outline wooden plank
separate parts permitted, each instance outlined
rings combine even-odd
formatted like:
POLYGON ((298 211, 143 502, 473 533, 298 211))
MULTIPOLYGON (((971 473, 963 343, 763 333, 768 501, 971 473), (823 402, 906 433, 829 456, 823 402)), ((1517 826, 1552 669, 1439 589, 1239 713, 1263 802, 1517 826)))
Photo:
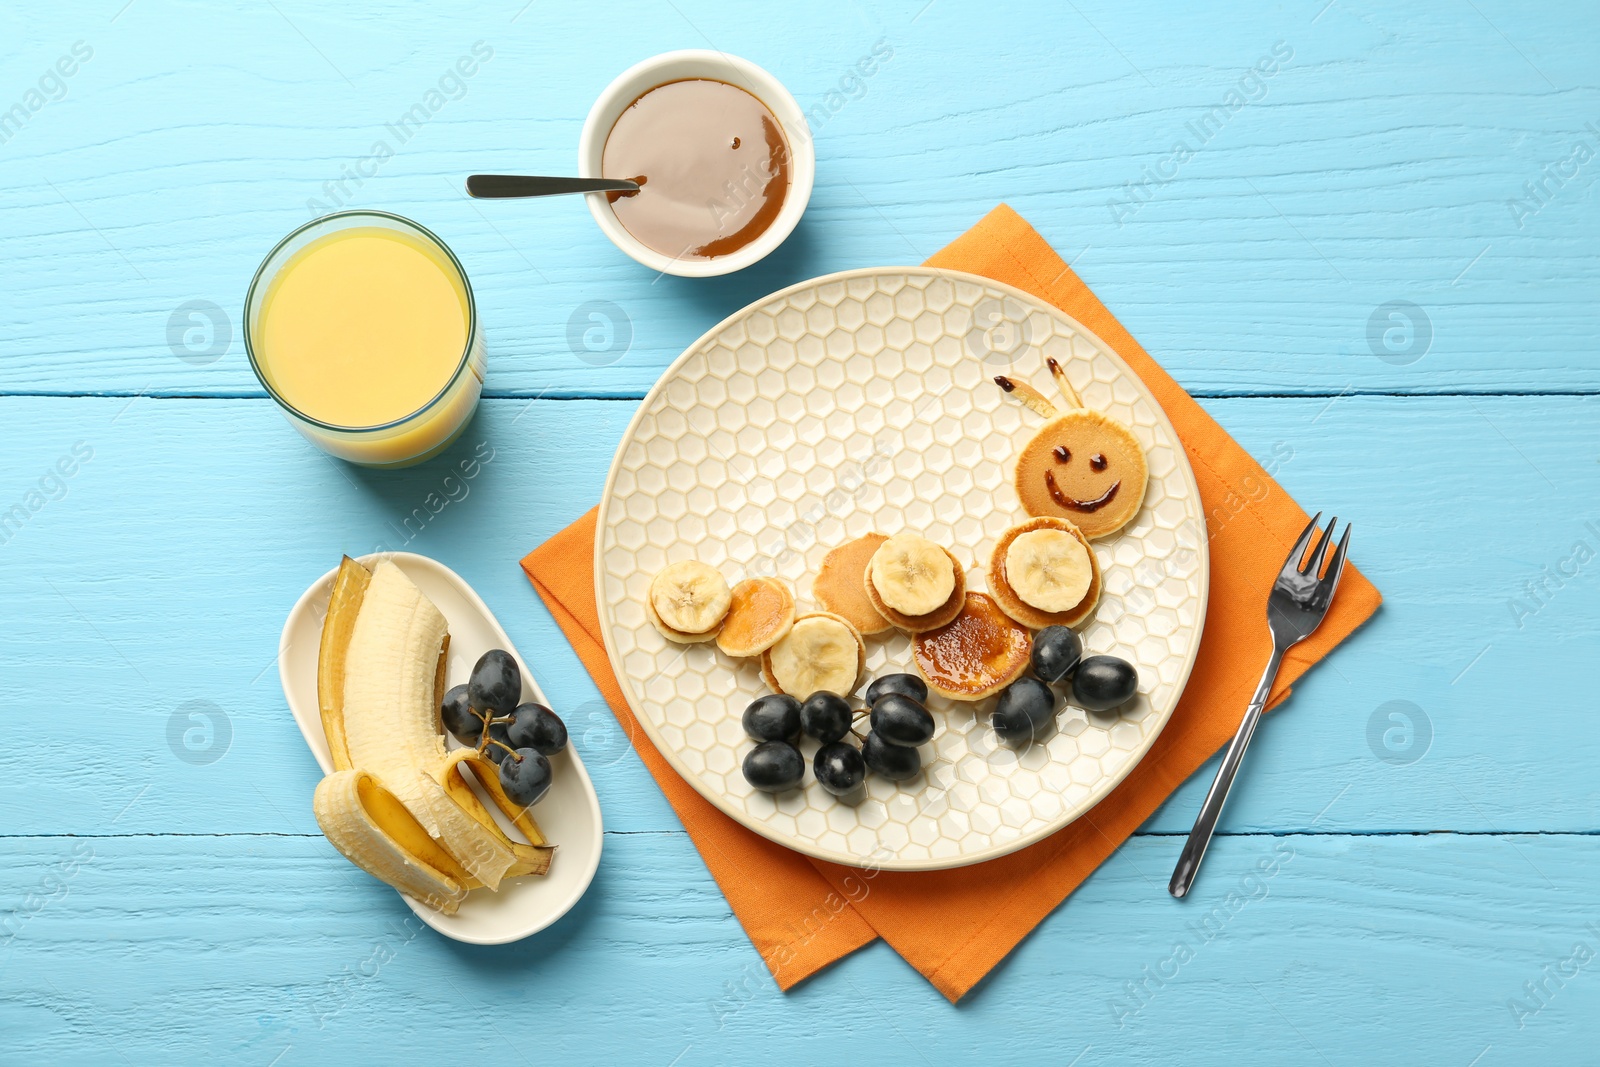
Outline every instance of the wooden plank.
POLYGON ((0 244, 10 269, 0 296, 0 392, 261 395, 243 354, 239 319, 245 288, 261 256, 288 230, 329 207, 381 207, 416 217, 448 240, 468 265, 485 319, 496 395, 640 395, 679 351, 724 315, 783 285, 835 269, 920 261, 1004 199, 1028 216, 1187 388, 1201 393, 1596 391, 1600 227, 1591 164, 1573 163, 1575 145, 1600 146, 1591 49, 1600 12, 1580 4, 1536 13, 1497 3, 1464 12, 1416 5, 1375 15, 1335 3, 1261 12, 1240 2, 1187 13, 1118 4, 927 6, 919 0, 866 10, 804 5, 753 20, 727 19, 710 0, 641 7, 595 36, 587 5, 542 3, 535 14, 386 9, 381 20, 301 1, 227 11, 149 8, 94 19, 46 6, 10 15, 0 80, 18 97, 79 40, 94 54, 0 149, 9 178, 0 193, 0 244), (704 45, 707 31, 723 50, 752 57, 781 76, 815 118, 819 181, 806 221, 780 254, 741 275, 707 282, 655 277, 602 241, 580 202, 474 204, 459 184, 473 170, 570 172, 582 117, 612 74, 669 45, 704 45), (478 40, 494 52, 402 140, 392 124, 430 93, 478 40), (602 367, 579 343, 592 301, 610 302, 632 341, 602 367), (1369 341, 1369 323, 1392 300, 1423 308, 1429 345, 1394 335, 1397 354, 1369 341), (200 312, 181 310, 195 300, 219 309, 232 339, 213 360, 200 312), (894 52, 868 78, 852 70, 880 41, 894 52), (1003 59, 979 43, 1011 23, 1003 59), (1283 55, 1270 80, 1248 72, 1283 55), (1194 156, 1174 163, 1180 140, 1194 156))
MULTIPOLYGON (((14 478, 3 505, 18 500, 80 440, 94 454, 1 550, 15 625, 0 694, 29 724, 66 723, 55 732, 30 724, 0 760, 0 826, 13 833, 101 833, 119 816, 118 832, 311 832, 309 798, 318 774, 284 708, 274 665, 280 623, 301 590, 346 551, 409 547, 458 568, 498 614, 589 754, 610 828, 668 830, 677 824, 516 565, 517 559, 590 506, 633 404, 590 401, 488 401, 451 456, 408 472, 364 472, 332 462, 299 441, 268 402, 13 398, 0 400, 0 419, 23 430, 0 445, 14 478), (227 717, 232 736, 224 758, 208 764, 183 762, 183 729, 204 724, 187 718, 189 701, 206 701, 227 717), (432 494, 458 495, 405 544, 394 531, 432 494), (453 463, 492 448, 476 479, 445 483, 453 463), (94 789, 73 769, 95 752, 94 789)), ((1264 724, 1223 826, 1234 830, 1595 831, 1597 751, 1587 673, 1600 648, 1600 608, 1592 562, 1542 594, 1545 607, 1515 618, 1512 605, 1531 602, 1525 584, 1570 563, 1576 542, 1600 545, 1580 502, 1600 497, 1600 399, 1500 398, 1219 399, 1206 404, 1302 503, 1337 511, 1356 522, 1355 558, 1389 598, 1379 616, 1264 724), (1391 700, 1432 732, 1427 742, 1388 718, 1391 700)), ((1191 782, 1151 825, 1158 830, 1188 829, 1205 782, 1191 782)))
POLYGON ((21 1063, 226 1061, 232 1063, 420 1062, 486 1055, 514 1063, 766 1063, 780 1046, 795 1063, 833 1062, 842 1040, 871 1062, 1170 1062, 1235 1065, 1242 1040, 1263 1063, 1587 1062, 1600 986, 1590 973, 1600 941, 1592 912, 1600 841, 1591 836, 1258 836, 1219 839, 1192 899, 1172 902, 1163 887, 1176 840, 1144 837, 1120 852, 956 1010, 880 943, 785 995, 778 993, 683 834, 609 834, 599 876, 576 910, 547 932, 521 944, 485 949, 451 943, 420 927, 391 892, 347 865, 321 839, 271 836, 0 839, 0 908, 33 910, 0 949, 0 1003, 8 1058, 21 1063))

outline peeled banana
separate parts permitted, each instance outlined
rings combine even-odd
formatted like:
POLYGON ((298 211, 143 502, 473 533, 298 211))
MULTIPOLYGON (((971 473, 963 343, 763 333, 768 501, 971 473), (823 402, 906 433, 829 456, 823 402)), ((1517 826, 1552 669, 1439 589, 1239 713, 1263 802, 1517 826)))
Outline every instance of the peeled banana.
POLYGON ((419 783, 418 770, 442 765, 446 754, 439 717, 436 679, 448 629, 444 616, 392 561, 382 561, 374 569, 351 633, 346 655, 343 718, 350 764, 375 776, 436 836, 440 829, 419 783))
POLYGON ((456 912, 469 889, 497 889, 504 878, 548 872, 553 850, 528 812, 510 801, 499 787, 495 765, 469 748, 446 753, 439 711, 449 637, 445 618, 396 564, 385 559, 371 571, 346 556, 335 578, 321 640, 318 671, 319 704, 334 770, 318 787, 313 806, 319 824, 333 845, 355 864, 407 895, 447 914, 456 912), (509 839, 469 784, 466 769, 530 843, 509 839))

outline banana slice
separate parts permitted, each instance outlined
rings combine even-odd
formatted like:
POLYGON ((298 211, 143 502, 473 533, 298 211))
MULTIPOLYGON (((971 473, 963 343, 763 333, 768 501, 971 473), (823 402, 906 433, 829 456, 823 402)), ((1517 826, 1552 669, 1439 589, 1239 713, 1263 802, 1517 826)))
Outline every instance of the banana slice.
POLYGON ((900 534, 891 537, 878 548, 869 563, 868 577, 883 602, 899 613, 912 617, 927 615, 943 606, 954 591, 956 583, 955 569, 944 548, 915 534, 900 534))
POLYGON ((988 586, 995 601, 1009 618, 1036 631, 1052 625, 1077 626, 1090 617, 1101 595, 1103 580, 1100 564, 1082 530, 1065 519, 1042 515, 1009 528, 996 542, 988 564, 988 586), (1059 609, 1047 608, 1043 604, 1066 604, 1059 609), (1079 547, 1077 552, 1067 544, 1068 539, 1079 547), (1073 601, 1074 591, 1081 588, 1083 592, 1073 601))
POLYGON ((751 657, 759 655, 788 633, 795 618, 795 604, 793 596, 784 581, 774 578, 757 578, 740 581, 731 591, 731 605, 716 638, 718 648, 727 655, 737 657, 751 657))
POLYGON ((361 770, 343 770, 329 774, 317 785, 312 806, 319 825, 332 845, 358 867, 410 897, 446 914, 455 914, 466 895, 469 882, 476 883, 452 856, 438 845, 405 805, 372 776, 361 770))
POLYGON ((1025 603, 1046 612, 1064 612, 1078 605, 1088 593, 1093 577, 1091 554, 1082 542, 1065 530, 1042 528, 1021 534, 1013 539, 1005 557, 1005 575, 1007 581, 1025 603))
POLYGON ((668 566, 656 574, 651 584, 646 600, 652 622, 671 640, 688 643, 712 639, 728 612, 732 601, 731 592, 724 578, 713 568, 697 561, 682 561, 668 566))
POLYGON ((679 631, 667 625, 658 615, 651 600, 647 597, 645 601, 646 614, 648 619, 664 637, 677 644, 687 645, 714 641, 719 631, 715 629, 701 633, 688 633, 679 631))
POLYGON ((948 550, 939 549, 945 558, 947 570, 953 580, 953 587, 944 603, 930 612, 912 616, 896 609, 886 602, 873 578, 870 559, 861 583, 864 594, 872 609, 892 626, 913 634, 934 630, 947 624, 959 614, 964 604, 967 590, 964 568, 948 550))
POLYGON ((386 560, 375 566, 350 634, 344 668, 343 727, 350 765, 369 773, 398 798, 432 834, 440 829, 418 779, 418 769, 437 768, 446 758, 438 697, 440 664, 448 635, 446 619, 394 562, 386 560))
POLYGON ((816 692, 824 691, 844 696, 853 692, 865 664, 865 646, 861 635, 844 619, 832 614, 819 612, 798 617, 787 635, 762 654, 762 676, 773 690, 803 699, 816 692))

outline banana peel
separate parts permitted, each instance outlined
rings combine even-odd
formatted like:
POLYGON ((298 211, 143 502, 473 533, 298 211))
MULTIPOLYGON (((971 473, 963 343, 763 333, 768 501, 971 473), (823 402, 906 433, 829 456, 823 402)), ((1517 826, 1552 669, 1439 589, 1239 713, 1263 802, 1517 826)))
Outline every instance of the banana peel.
POLYGON ((470 765, 474 777, 500 810, 534 846, 545 846, 548 842, 526 808, 518 805, 505 794, 499 782, 498 769, 494 763, 474 750, 465 748, 451 751, 437 773, 437 779, 455 801, 471 813, 482 823, 499 833, 498 826, 466 780, 462 769, 464 764, 470 765))
POLYGON ((372 573, 346 554, 342 559, 334 581, 320 639, 318 666, 318 694, 320 715, 335 771, 351 770, 343 719, 343 686, 348 648, 356 617, 372 573))
POLYGON ((425 771, 419 771, 421 789, 441 829, 439 841, 462 867, 489 889, 497 890, 502 878, 516 874, 546 873, 553 848, 545 845, 535 846, 514 842, 491 821, 484 822, 458 802, 437 778, 425 771))
POLYGON ((331 772, 318 784, 312 804, 318 823, 331 844, 357 866, 401 892, 446 914, 454 914, 465 898, 470 877, 450 854, 438 845, 398 799, 370 775, 357 769, 331 772))

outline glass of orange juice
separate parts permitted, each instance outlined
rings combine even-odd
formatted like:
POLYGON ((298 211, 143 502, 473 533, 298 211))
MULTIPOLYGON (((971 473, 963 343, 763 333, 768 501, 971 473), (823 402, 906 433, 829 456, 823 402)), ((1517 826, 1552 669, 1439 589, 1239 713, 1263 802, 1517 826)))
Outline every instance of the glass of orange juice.
POLYGON ((359 465, 398 468, 421 462, 446 449, 467 425, 479 399, 486 362, 483 333, 466 273, 445 243, 419 224, 391 213, 360 210, 339 212, 315 219, 286 236, 267 256, 253 279, 245 305, 245 344, 254 372, 297 430, 326 452, 359 465))

